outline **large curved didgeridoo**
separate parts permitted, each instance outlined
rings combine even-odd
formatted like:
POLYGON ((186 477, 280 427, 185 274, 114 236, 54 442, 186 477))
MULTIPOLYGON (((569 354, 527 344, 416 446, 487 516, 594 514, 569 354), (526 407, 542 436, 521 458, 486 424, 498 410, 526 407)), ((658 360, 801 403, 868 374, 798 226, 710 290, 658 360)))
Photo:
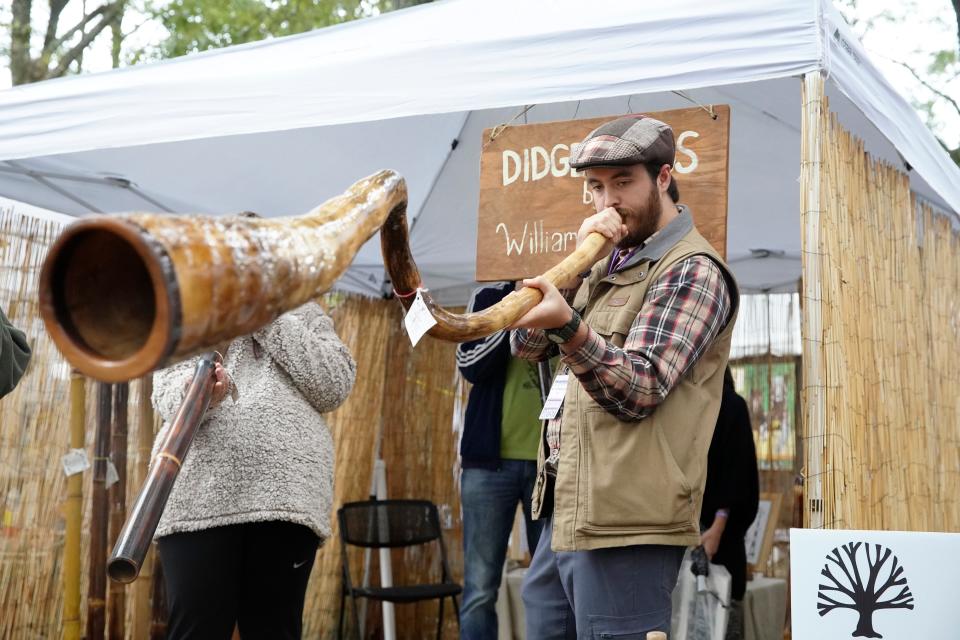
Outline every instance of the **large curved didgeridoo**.
POLYGON ((307 214, 290 218, 258 219, 254 218, 139 214, 90 217, 69 225, 50 249, 43 265, 39 282, 40 310, 48 332, 69 363, 86 375, 111 383, 132 379, 261 328, 280 315, 328 291, 352 261, 360 246, 378 230, 390 212, 403 217, 408 196, 404 180, 393 171, 383 171, 355 183, 350 189, 307 214))
MULTIPOLYGON (((350 189, 303 216, 267 219, 174 215, 135 214, 90 217, 71 224, 51 247, 40 274, 40 310, 48 332, 69 363, 86 375, 111 383, 129 380, 250 333, 330 289, 351 262, 360 247, 379 227, 385 264, 396 292, 411 292, 421 285, 420 274, 410 253, 406 219, 407 190, 404 180, 395 172, 383 171, 355 183, 350 189)), ((444 310, 424 291, 423 298, 439 323, 428 333, 438 339, 461 342, 486 336, 511 325, 543 298, 539 290, 524 287, 483 312, 457 315, 444 310)), ((566 282, 597 261, 606 239, 594 232, 577 250, 543 275, 554 284, 566 282)), ((412 296, 399 298, 406 308, 413 302, 412 296)))

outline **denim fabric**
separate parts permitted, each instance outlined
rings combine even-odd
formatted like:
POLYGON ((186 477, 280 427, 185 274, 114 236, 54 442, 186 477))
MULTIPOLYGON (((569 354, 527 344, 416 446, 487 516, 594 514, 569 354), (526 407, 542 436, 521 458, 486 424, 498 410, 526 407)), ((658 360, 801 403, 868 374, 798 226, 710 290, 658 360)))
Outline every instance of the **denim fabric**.
POLYGON ((553 518, 546 521, 534 558, 525 578, 522 593, 526 618, 526 636, 528 640, 581 640, 611 638, 619 640, 644 639, 648 631, 658 630, 669 632, 671 617, 671 594, 676 584, 685 548, 678 546, 639 545, 584 551, 554 553, 550 543, 553 518))
POLYGON ((525 517, 527 538, 531 552, 536 548, 543 522, 530 520, 530 502, 536 471, 536 461, 503 460, 499 471, 476 468, 463 469, 461 479, 461 499, 463 514, 463 525, 465 584, 461 614, 461 638, 465 640, 492 640, 496 638, 498 625, 495 607, 505 559, 508 540, 513 524, 518 503, 522 503, 525 517))

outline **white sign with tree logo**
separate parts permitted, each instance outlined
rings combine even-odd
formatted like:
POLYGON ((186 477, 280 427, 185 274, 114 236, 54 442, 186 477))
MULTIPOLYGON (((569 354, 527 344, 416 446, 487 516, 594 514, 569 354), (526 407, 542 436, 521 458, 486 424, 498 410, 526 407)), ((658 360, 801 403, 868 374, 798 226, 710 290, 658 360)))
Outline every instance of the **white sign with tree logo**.
POLYGON ((909 532, 791 529, 791 598, 792 636, 795 640, 815 640, 853 638, 960 638, 960 615, 953 584, 960 568, 960 534, 909 532))

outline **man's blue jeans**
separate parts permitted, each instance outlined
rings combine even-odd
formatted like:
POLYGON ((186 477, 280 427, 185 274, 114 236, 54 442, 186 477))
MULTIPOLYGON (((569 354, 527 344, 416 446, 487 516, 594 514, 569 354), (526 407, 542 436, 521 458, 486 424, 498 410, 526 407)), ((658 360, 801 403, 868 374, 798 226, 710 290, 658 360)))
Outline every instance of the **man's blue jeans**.
POLYGON ((542 522, 531 520, 530 504, 536 469, 536 461, 503 460, 499 470, 467 468, 461 472, 461 501, 463 513, 463 525, 465 584, 461 614, 461 638, 465 640, 492 640, 497 638, 496 598, 501 579, 508 541, 514 521, 517 504, 522 502, 526 523, 526 534, 531 554, 535 548, 542 528, 542 522))

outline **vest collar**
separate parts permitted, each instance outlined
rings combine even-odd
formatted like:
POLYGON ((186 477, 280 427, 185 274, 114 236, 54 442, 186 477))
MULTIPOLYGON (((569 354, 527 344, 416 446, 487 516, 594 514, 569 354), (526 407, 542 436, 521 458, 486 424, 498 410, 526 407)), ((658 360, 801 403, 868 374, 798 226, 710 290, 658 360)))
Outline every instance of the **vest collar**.
MULTIPOLYGON (((694 226, 690 209, 685 205, 679 205, 680 213, 668 225, 651 236, 637 252, 623 265, 612 274, 606 275, 611 255, 600 262, 599 280, 617 281, 614 275, 623 273, 641 264, 647 264, 659 261, 665 254, 692 230, 694 226)), ((624 274, 628 283, 643 278, 649 269, 643 269, 635 274, 624 274), (640 276, 635 278, 630 276, 640 276)))

